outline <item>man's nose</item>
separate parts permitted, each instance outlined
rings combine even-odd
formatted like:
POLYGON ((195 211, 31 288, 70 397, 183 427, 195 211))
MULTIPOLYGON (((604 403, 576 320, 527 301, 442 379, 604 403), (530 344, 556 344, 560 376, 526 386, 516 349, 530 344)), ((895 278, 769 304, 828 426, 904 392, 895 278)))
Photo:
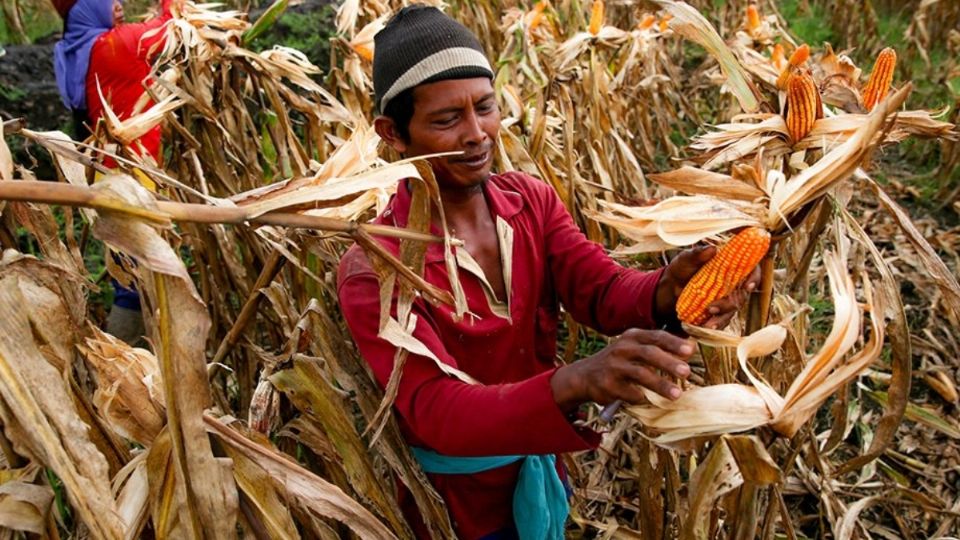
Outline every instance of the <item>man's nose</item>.
POLYGON ((462 137, 465 144, 474 145, 482 143, 486 137, 486 133, 483 129, 479 115, 477 115, 475 110, 471 108, 467 112, 464 121, 464 131, 462 137))

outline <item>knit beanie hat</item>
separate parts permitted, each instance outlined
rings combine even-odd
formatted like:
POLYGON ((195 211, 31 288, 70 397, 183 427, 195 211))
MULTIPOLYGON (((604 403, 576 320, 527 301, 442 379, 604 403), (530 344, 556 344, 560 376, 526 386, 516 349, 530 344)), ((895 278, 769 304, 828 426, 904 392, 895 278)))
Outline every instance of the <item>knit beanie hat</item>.
POLYGON ((435 7, 423 5, 410 5, 402 9, 375 35, 373 69, 373 79, 377 105, 380 111, 384 111, 389 101, 405 90, 427 83, 444 80, 483 77, 493 78, 493 71, 478 39, 464 26, 443 13, 435 7))

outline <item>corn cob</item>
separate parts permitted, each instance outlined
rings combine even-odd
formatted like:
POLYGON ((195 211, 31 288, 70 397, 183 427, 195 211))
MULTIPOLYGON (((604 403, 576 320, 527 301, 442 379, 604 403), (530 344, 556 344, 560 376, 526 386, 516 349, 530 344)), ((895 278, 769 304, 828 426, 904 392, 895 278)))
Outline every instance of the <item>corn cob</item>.
POLYGON ((541 24, 547 3, 545 0, 542 0, 536 4, 532 12, 528 14, 528 28, 531 33, 541 24))
POLYGON ((782 70, 785 66, 786 61, 783 46, 779 43, 774 45, 771 57, 771 62, 776 69, 782 70))
POLYGON ((870 111, 881 101, 885 98, 889 90, 893 80, 897 57, 895 50, 888 47, 883 50, 878 56, 867 83, 862 92, 863 104, 866 110, 870 111))
POLYGON ((783 71, 777 81, 777 88, 783 90, 787 88, 787 84, 794 72, 808 60, 810 56, 810 50, 808 44, 804 44, 799 47, 791 54, 788 65, 783 71))
POLYGON ((604 21, 604 0, 594 0, 592 5, 589 29, 590 34, 595 36, 599 33, 604 21))
POLYGON ((822 103, 817 86, 808 72, 799 72, 789 79, 787 94, 786 111, 785 118, 789 135, 794 143, 800 141, 810 133, 817 119, 822 117, 822 103))
POLYGON ((667 32, 669 22, 674 16, 668 13, 663 16, 659 23, 659 28, 660 32, 667 32))
POLYGON ((677 314, 680 320, 695 325, 701 325, 711 316, 706 309, 711 303, 728 295, 745 280, 766 254, 770 245, 770 234, 764 229, 757 227, 749 227, 735 235, 729 242, 719 249, 713 258, 697 272, 684 288, 676 304, 677 314))
POLYGON ((373 62, 373 51, 365 44, 355 44, 351 46, 353 49, 360 57, 369 62, 373 62))
POLYGON ((647 13, 638 25, 640 29, 648 29, 652 27, 656 21, 656 17, 653 14, 647 13))
POLYGON ((751 4, 747 6, 746 15, 747 13, 747 20, 746 29, 751 33, 755 32, 761 25, 761 20, 759 12, 755 4, 751 4))

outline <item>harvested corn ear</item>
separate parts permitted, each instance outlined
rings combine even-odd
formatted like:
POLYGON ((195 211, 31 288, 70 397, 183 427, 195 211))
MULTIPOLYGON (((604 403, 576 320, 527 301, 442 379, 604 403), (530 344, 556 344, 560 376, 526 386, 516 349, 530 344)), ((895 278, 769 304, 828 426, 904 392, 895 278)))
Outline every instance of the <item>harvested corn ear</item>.
POLYGON ((786 110, 785 118, 789 134, 794 143, 800 141, 810 133, 817 119, 822 117, 822 105, 820 95, 815 83, 810 75, 804 71, 792 76, 788 84, 786 110))
POLYGON ((893 80, 897 57, 895 50, 888 47, 879 54, 867 83, 864 88, 862 94, 864 108, 870 112, 878 103, 884 99, 889 91, 893 80))
POLYGON ((700 326, 710 317, 707 308, 711 303, 728 295, 744 281, 766 254, 770 245, 770 234, 764 229, 757 227, 748 227, 733 237, 729 242, 719 249, 714 257, 696 273, 684 288, 677 302, 676 308, 678 317, 682 322, 700 326))

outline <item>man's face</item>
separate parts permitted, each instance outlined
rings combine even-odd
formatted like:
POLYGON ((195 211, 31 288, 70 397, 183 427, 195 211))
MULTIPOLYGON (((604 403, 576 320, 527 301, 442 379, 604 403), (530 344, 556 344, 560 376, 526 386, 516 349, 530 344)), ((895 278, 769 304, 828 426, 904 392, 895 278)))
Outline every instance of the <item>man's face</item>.
POLYGON ((405 148, 396 148, 407 157, 462 150, 463 155, 430 159, 440 186, 465 188, 480 185, 490 174, 501 118, 491 80, 484 77, 466 79, 449 80, 420 85, 414 89, 414 112, 409 125, 410 141, 402 144, 405 148))
POLYGON ((113 18, 114 26, 118 25, 124 22, 124 11, 122 3, 118 0, 114 0, 112 8, 113 14, 113 18))

